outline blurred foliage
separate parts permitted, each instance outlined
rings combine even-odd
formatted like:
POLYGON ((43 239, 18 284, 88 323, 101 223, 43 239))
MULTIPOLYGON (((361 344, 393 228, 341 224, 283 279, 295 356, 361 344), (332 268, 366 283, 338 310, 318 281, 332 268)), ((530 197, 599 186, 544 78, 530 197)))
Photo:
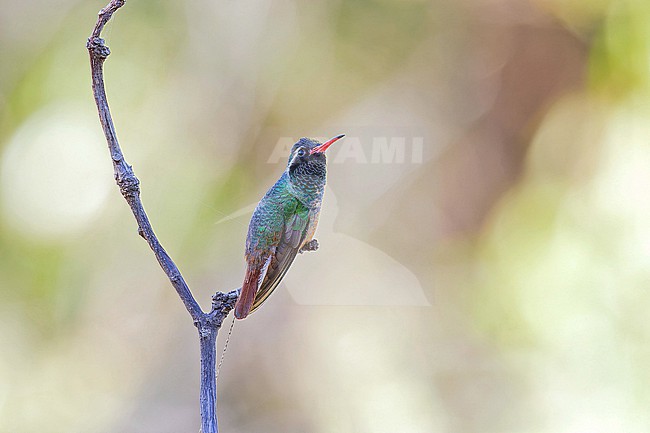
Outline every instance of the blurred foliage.
POLYGON ((615 97, 625 97, 641 92, 648 94, 648 77, 650 73, 650 63, 647 55, 650 50, 650 30, 647 25, 650 19, 650 6, 647 2, 629 1, 612 4, 610 11, 604 18, 603 26, 595 38, 591 57, 590 78, 595 90, 605 91, 615 97))
MULTIPOLYGON (((417 0, 162 2, 128 2, 103 33, 113 53, 105 64, 108 97, 125 154, 142 182, 143 200, 157 233, 204 307, 215 290, 229 290, 241 283, 245 232, 251 207, 285 167, 283 159, 272 159, 280 144, 304 136, 348 135, 330 155, 329 187, 318 234, 322 249, 297 260, 283 288, 247 321, 237 322, 219 381, 220 425, 225 432, 553 432, 646 432, 650 430, 649 325, 645 315, 650 305, 650 108, 650 3, 644 0, 423 1, 417 0), (388 143, 399 143, 405 157, 377 153, 388 143)), ((113 181, 110 161, 95 113, 85 43, 101 3, 60 0, 52 3, 6 0, 0 22, 0 432, 177 432, 198 430, 198 349, 192 324, 136 229, 135 224, 113 181)))

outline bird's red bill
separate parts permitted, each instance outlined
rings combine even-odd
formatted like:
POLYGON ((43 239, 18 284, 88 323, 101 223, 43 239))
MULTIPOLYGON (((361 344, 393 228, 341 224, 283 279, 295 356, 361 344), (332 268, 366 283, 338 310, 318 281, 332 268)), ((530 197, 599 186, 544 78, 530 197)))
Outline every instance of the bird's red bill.
POLYGON ((326 151, 332 144, 345 136, 345 134, 341 134, 337 136, 318 146, 311 149, 310 153, 312 154, 317 153, 322 153, 326 151))

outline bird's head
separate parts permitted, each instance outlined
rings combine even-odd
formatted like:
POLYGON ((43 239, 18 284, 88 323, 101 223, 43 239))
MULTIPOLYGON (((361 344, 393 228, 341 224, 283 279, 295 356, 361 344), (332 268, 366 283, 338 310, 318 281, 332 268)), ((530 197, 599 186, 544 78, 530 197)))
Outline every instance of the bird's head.
POLYGON ((326 160, 325 151, 335 142, 344 137, 344 133, 322 143, 317 140, 308 138, 302 138, 295 143, 291 150, 287 166, 290 174, 299 173, 311 174, 311 172, 324 170, 326 160))

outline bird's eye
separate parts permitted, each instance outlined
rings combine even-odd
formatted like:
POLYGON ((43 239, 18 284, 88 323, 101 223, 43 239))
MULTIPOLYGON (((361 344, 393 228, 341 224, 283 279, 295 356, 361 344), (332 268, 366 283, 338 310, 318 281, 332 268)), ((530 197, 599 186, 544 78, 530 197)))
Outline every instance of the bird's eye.
POLYGON ((298 150, 297 155, 300 157, 302 157, 306 155, 306 150, 303 148, 302 148, 298 150))

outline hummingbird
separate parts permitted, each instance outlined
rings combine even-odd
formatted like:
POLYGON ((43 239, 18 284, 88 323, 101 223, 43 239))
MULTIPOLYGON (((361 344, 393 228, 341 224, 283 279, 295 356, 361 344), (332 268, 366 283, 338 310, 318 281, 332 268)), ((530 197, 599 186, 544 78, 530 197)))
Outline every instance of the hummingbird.
POLYGON ((243 319, 256 310, 270 295, 279 284, 293 262, 297 254, 307 251, 315 251, 318 247, 318 243, 314 236, 318 222, 326 181, 326 160, 325 151, 334 143, 344 137, 343 133, 323 143, 311 138, 301 138, 292 147, 286 168, 274 185, 268 190, 255 209, 249 224, 246 241, 245 256, 247 267, 242 287, 236 303, 234 315, 238 319, 243 319))

